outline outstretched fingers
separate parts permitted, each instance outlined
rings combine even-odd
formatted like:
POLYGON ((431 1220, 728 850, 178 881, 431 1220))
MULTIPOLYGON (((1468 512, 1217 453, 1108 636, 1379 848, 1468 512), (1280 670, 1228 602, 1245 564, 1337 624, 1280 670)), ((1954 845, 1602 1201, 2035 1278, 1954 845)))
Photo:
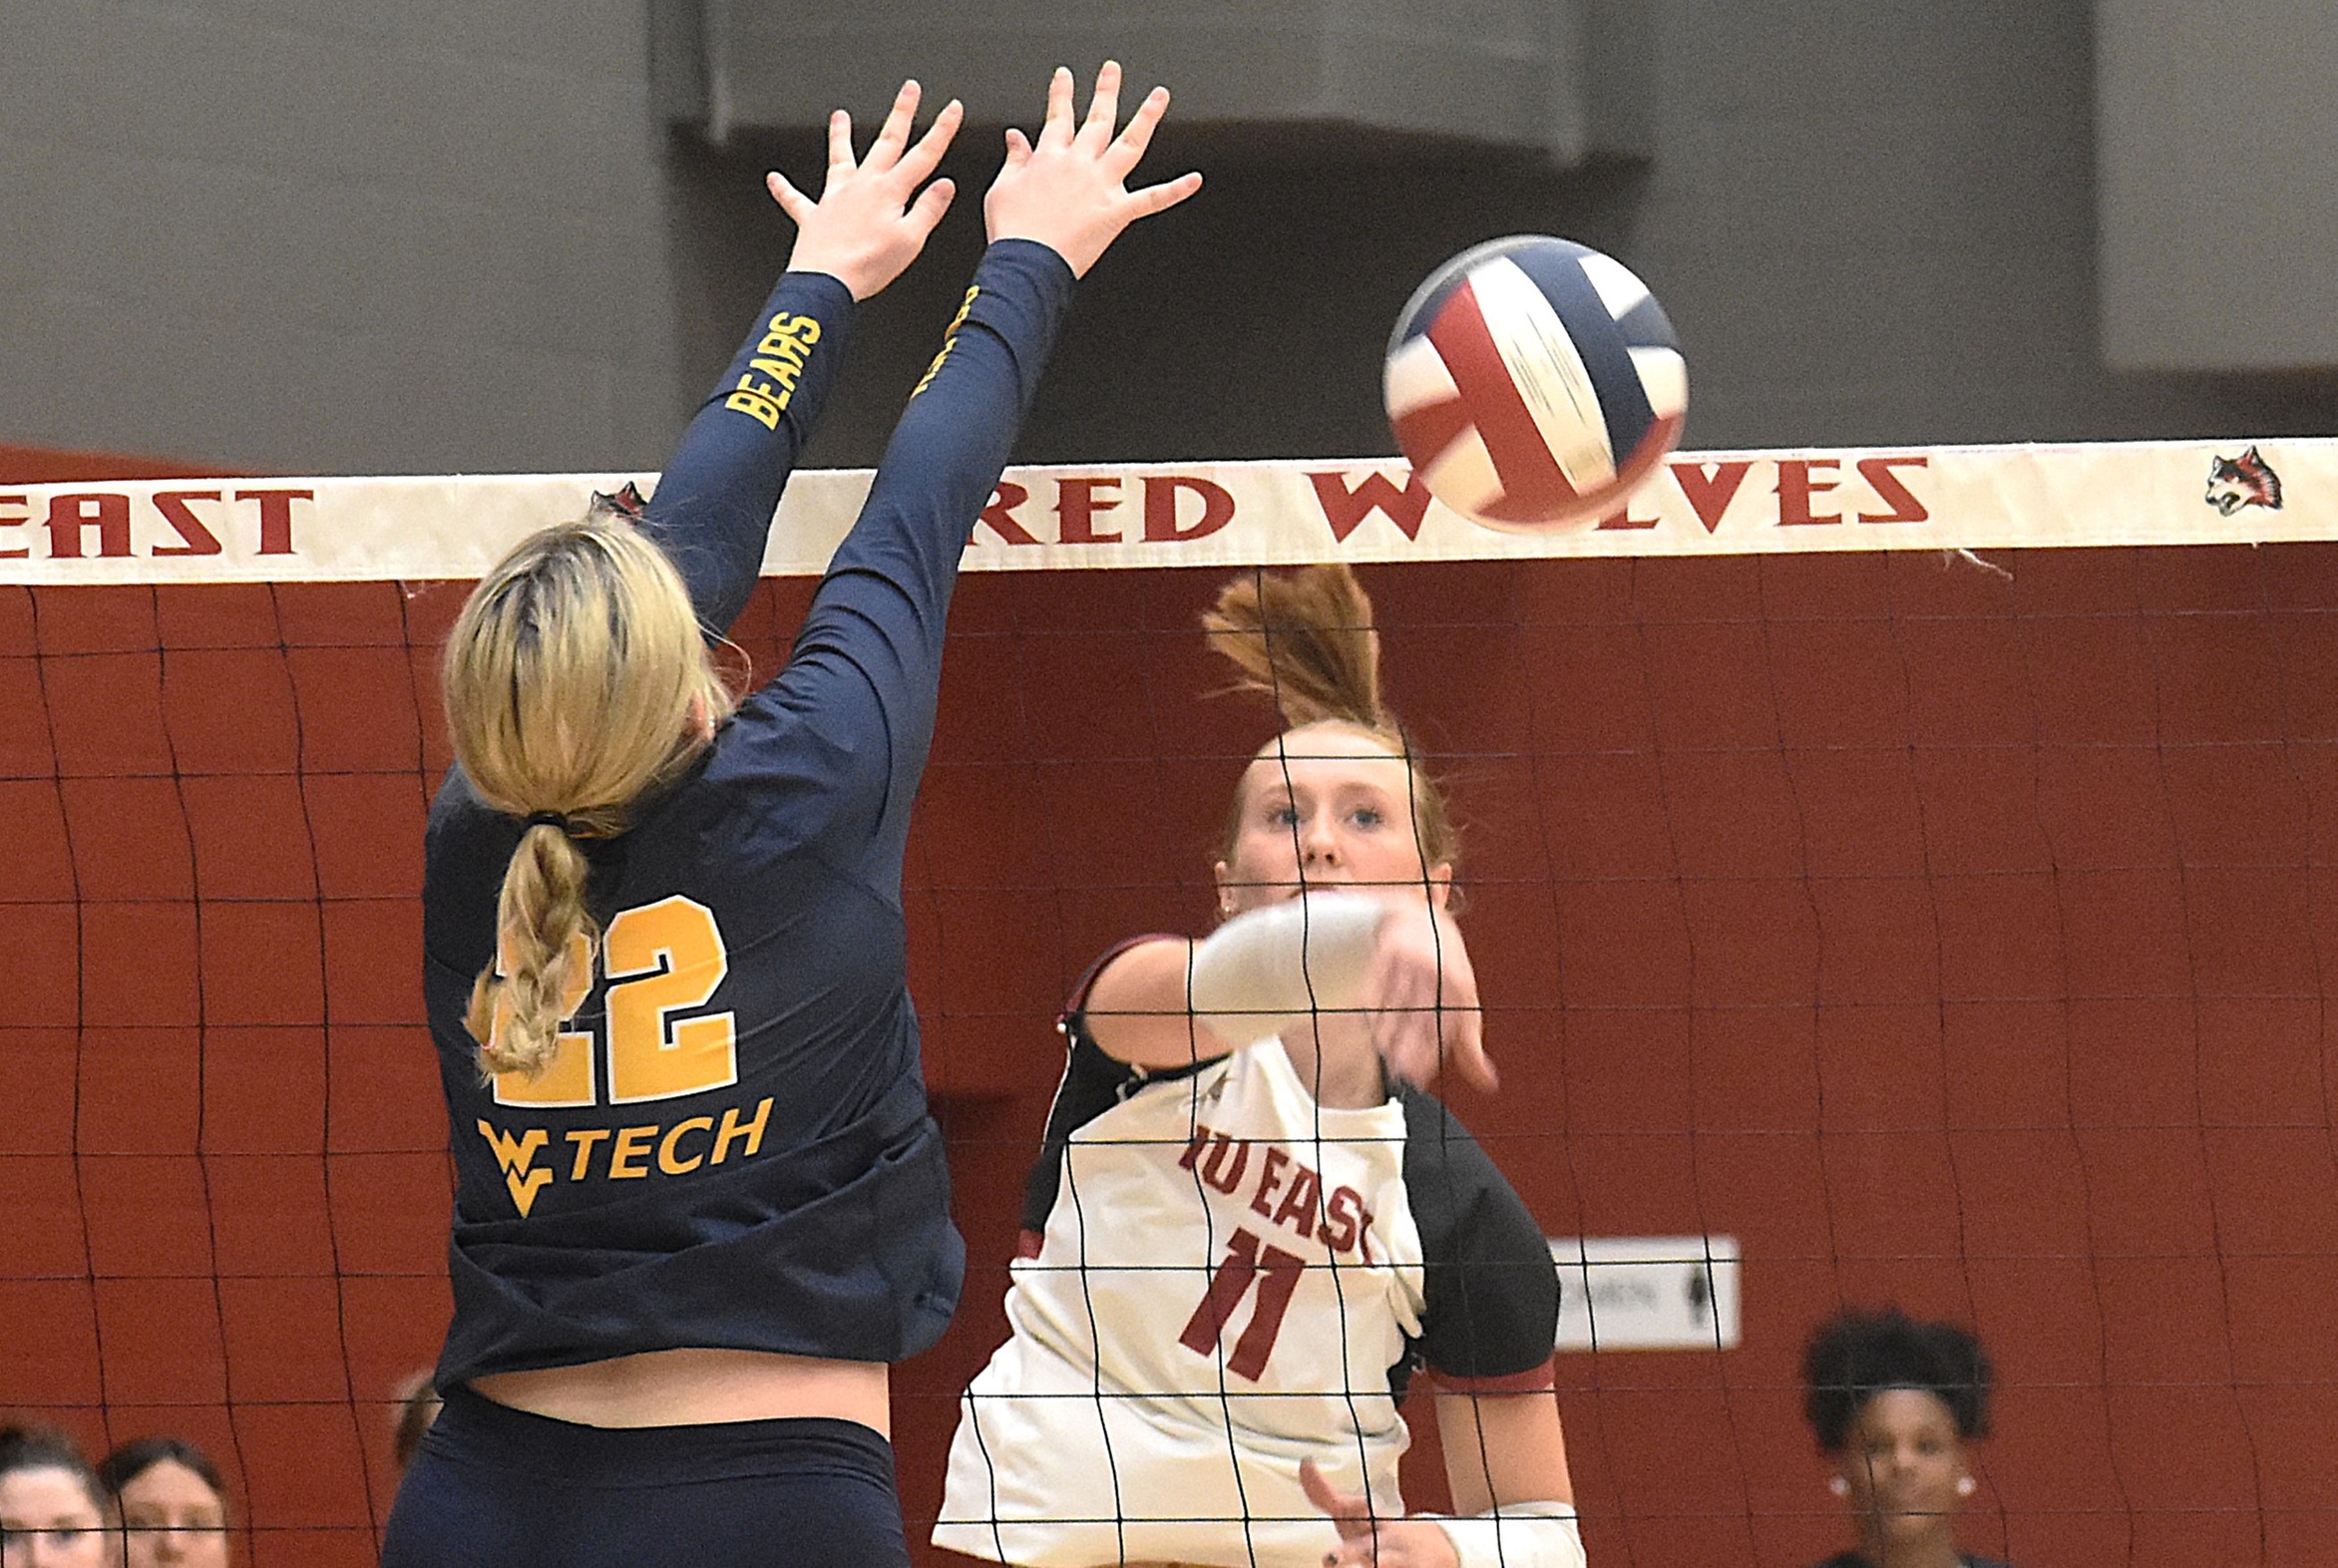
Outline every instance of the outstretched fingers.
POLYGON ((766 176, 767 190, 785 213, 800 229, 816 209, 816 203, 792 185, 782 174, 775 171, 766 176))
POLYGON ((940 179, 927 186, 907 211, 906 220, 921 247, 950 207, 955 195, 955 185, 950 179, 940 179))
POLYGON ((1134 215, 1138 217, 1153 215, 1183 202, 1201 189, 1204 180, 1199 172, 1190 172, 1174 180, 1129 193, 1129 198, 1135 207, 1134 215))
POLYGON ((1077 141, 1100 150, 1111 142, 1117 122, 1119 91, 1123 72, 1118 62, 1107 60, 1099 70, 1088 114, 1077 135, 1077 141))
POLYGON ((863 164, 873 173, 890 169, 901 159, 922 93, 920 85, 914 78, 903 83, 863 164))
POLYGON ((932 175, 954 139, 963 119, 963 104, 954 98, 944 108, 922 138, 902 156, 894 171, 905 188, 914 188, 932 175))
POLYGON ((1113 141, 1106 162, 1123 177, 1140 162, 1170 102, 1169 90, 1157 85, 1143 100, 1128 124, 1113 141))
POLYGON ((851 117, 840 109, 829 118, 827 176, 818 201, 812 200, 776 172, 766 179, 771 195, 799 229, 790 260, 790 269, 828 273, 844 283, 856 299, 864 299, 886 287, 918 254, 954 198, 954 183, 932 178, 963 120, 963 107, 955 100, 946 105, 922 137, 911 140, 922 96, 919 82, 903 82, 864 161, 854 159, 851 117))
POLYGON ((852 125, 848 111, 839 109, 831 113, 828 123, 828 157, 827 178, 832 183, 854 171, 855 161, 852 146, 852 125))
MULTIPOLYGON (((1164 87, 1155 87, 1146 97, 1125 129, 1112 141, 1104 161, 1115 177, 1124 181, 1142 159, 1170 103, 1170 92, 1164 87)), ((1181 203, 1202 189, 1202 176, 1197 172, 1190 172, 1175 179, 1128 193, 1133 217, 1150 216, 1181 203)))
POLYGON ((1130 222, 1180 203, 1200 189, 1200 177, 1193 175, 1131 193, 1125 186, 1169 102, 1165 91, 1150 94, 1126 129, 1115 133, 1123 74, 1117 63, 1107 62, 1100 70, 1084 119, 1074 120, 1072 74, 1059 67, 1049 80, 1046 117, 1035 139, 1007 131, 1005 164, 984 199, 991 238, 1027 238, 1052 247, 1081 276, 1130 222))
POLYGON ((1068 146, 1074 139, 1073 99, 1074 79, 1068 67, 1057 67, 1050 80, 1047 106, 1038 145, 1045 147, 1068 146))

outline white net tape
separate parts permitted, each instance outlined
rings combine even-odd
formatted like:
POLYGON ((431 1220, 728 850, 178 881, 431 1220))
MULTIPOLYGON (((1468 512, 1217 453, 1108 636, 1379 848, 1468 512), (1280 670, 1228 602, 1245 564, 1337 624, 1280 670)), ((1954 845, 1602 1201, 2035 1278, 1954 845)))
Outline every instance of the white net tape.
MULTIPOLYGON (((1368 562, 2297 542, 2338 538, 2338 438, 2291 440, 1676 454, 1619 514, 1594 525, 1549 532, 1497 532, 1437 505, 1399 460, 1319 460, 1020 468, 1008 470, 971 537, 969 570, 1277 565, 1340 559, 1368 562)), ((534 528, 581 514, 589 493, 654 476, 603 474, 146 481, 10 487, 0 498, 0 582, 75 584, 473 579, 534 528)), ((816 576, 856 514, 871 482, 867 470, 803 471, 790 483, 764 563, 770 576, 816 576)))

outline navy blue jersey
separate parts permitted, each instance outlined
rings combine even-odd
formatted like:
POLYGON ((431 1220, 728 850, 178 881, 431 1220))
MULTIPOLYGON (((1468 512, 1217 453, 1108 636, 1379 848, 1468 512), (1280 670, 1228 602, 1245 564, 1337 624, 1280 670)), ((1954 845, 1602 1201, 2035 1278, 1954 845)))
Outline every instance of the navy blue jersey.
MULTIPOLYGON (((934 1343, 956 1309, 964 1247, 950 1221, 943 1148, 924 1095, 899 888, 906 833, 933 726, 948 601, 969 532, 996 481, 1071 292, 1069 267, 1043 245, 1005 240, 990 247, 940 354, 905 411, 859 520, 832 560, 785 667, 725 724, 695 768, 612 839, 581 842, 591 867, 586 902, 602 936, 589 983, 574 993, 557 1058, 540 1077, 481 1080, 464 1015, 475 979, 495 958, 498 892, 523 824, 481 804, 458 768, 445 781, 430 813, 424 894, 427 1003, 450 1113, 458 1186, 450 1255, 455 1315, 438 1372, 440 1382, 671 1348, 736 1348, 869 1361, 898 1361, 934 1343)), ((791 273, 677 450, 643 524, 680 567, 705 625, 723 629, 751 592, 777 497, 835 371, 853 305, 834 278, 791 273)))

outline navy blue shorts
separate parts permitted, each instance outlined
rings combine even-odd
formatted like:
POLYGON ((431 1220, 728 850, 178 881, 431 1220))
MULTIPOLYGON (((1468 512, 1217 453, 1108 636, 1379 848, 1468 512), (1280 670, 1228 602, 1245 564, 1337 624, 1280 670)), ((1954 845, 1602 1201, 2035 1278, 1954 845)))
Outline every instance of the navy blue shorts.
POLYGON ((388 1522, 382 1568, 639 1568, 646 1563, 683 1562, 694 1568, 907 1568, 909 1560, 890 1444, 872 1428, 839 1418, 796 1418, 641 1428, 592 1428, 516 1410, 461 1387, 448 1391, 444 1408, 420 1444, 388 1522))

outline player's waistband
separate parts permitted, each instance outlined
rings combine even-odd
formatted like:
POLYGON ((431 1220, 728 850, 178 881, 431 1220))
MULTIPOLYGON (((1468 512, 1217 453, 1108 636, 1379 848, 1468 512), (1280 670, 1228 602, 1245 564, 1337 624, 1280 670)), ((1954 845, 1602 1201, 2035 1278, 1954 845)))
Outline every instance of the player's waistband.
POLYGON ((444 1393, 444 1408, 423 1440, 436 1457, 462 1464, 539 1474, 573 1483, 636 1486, 778 1474, 823 1474, 865 1479, 891 1490, 895 1483, 894 1453, 885 1436, 860 1422, 830 1417, 796 1417, 629 1428, 603 1428, 564 1421, 513 1408, 458 1384, 444 1393))

